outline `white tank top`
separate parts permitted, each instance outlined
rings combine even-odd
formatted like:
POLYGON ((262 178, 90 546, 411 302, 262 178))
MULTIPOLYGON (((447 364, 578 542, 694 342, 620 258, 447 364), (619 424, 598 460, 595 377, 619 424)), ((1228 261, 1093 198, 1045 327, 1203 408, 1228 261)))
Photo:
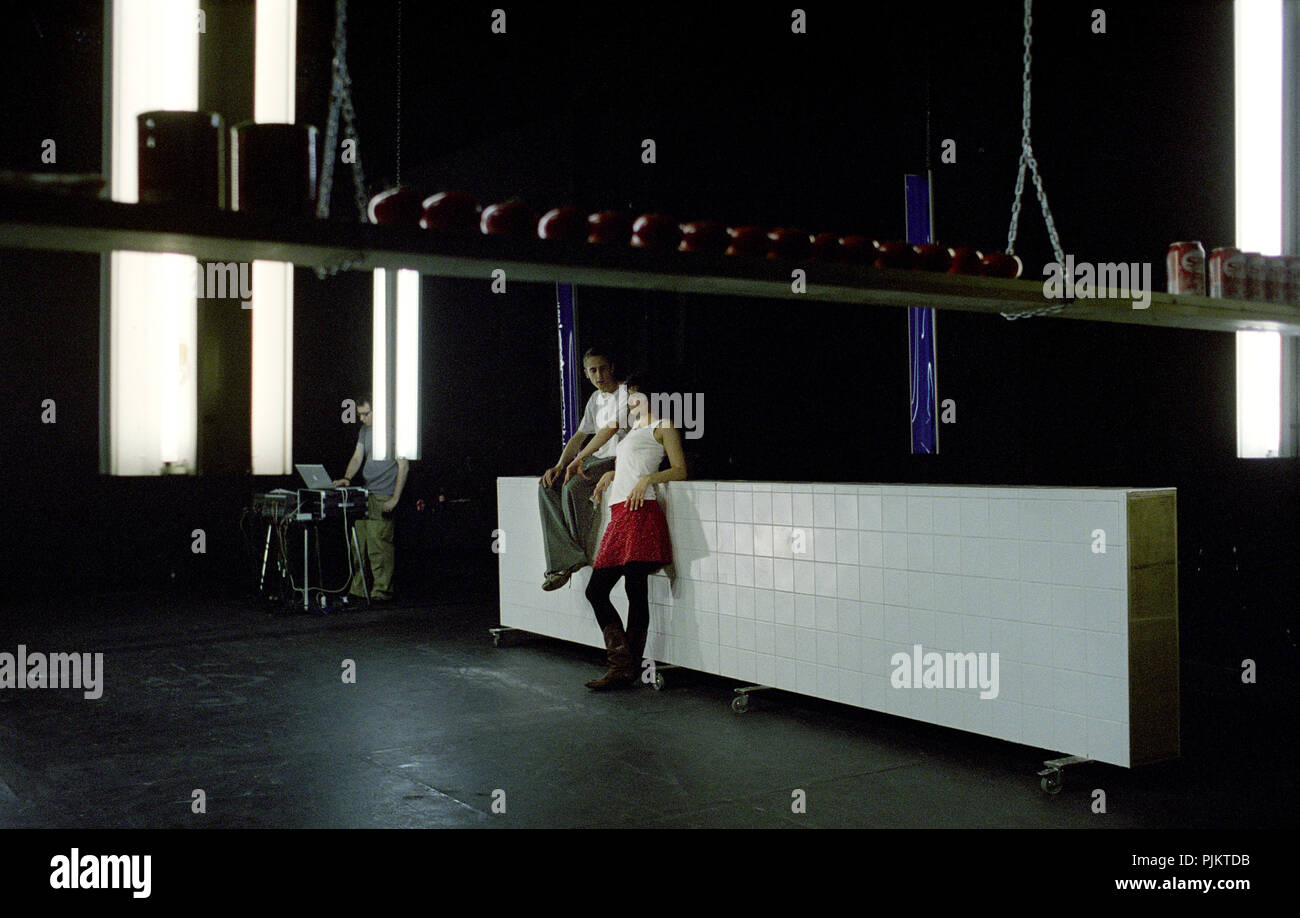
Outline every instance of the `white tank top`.
MULTIPOLYGON (((609 490, 609 502, 611 506, 625 501, 636 484, 644 476, 657 472, 666 454, 664 447, 654 438, 654 428, 670 423, 663 418, 652 424, 632 430, 625 434, 617 446, 615 476, 609 490)), ((646 491, 645 499, 656 500, 653 486, 646 491)))

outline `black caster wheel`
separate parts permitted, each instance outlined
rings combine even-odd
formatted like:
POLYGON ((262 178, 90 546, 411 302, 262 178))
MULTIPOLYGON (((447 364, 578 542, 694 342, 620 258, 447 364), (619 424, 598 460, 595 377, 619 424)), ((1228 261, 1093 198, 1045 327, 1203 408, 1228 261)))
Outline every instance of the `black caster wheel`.
POLYGON ((731 708, 734 713, 738 714, 742 714, 746 712, 748 708, 748 700, 747 696, 739 695, 732 699, 731 708))
POLYGON ((665 684, 665 680, 663 675, 659 673, 656 673, 652 684, 654 689, 657 691, 663 691, 665 684))
POLYGON ((492 634, 492 638, 494 646, 500 646, 500 634, 492 634))
POLYGON ((1053 772, 1042 777, 1040 781, 1040 786, 1043 792, 1055 796, 1061 792, 1063 785, 1063 775, 1059 772, 1053 772))

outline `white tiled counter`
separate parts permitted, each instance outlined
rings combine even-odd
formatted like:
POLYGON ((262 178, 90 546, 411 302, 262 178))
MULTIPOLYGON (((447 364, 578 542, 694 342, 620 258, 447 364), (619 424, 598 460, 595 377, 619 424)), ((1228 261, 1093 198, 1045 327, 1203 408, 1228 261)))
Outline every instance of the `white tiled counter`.
MULTIPOLYGON (((1176 515, 1174 489, 1082 489, 684 481, 659 488, 673 541, 674 569, 650 579, 651 618, 646 656, 679 666, 1127 767, 1178 757, 1179 737, 1176 515), (990 678, 996 653, 997 685, 960 687, 894 685, 932 668, 929 653, 979 656, 990 678), (923 662, 904 666, 897 653, 923 662)), ((500 478, 499 487, 501 624, 600 648, 604 641, 584 595, 590 567, 554 593, 541 590, 544 568, 536 478, 500 478)), ((626 600, 620 585, 610 596, 625 619, 626 600)))

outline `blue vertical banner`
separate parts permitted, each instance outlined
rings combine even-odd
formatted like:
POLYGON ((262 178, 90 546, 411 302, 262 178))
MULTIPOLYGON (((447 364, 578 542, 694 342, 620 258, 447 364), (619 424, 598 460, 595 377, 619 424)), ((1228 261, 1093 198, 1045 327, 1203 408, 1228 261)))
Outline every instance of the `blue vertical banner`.
POLYGON ((557 283, 557 315, 559 342, 559 361, 562 415, 562 448, 576 432, 581 419, 578 410, 578 378, 580 363, 577 353, 577 324, 576 307, 573 285, 557 283))
MULTIPOLYGON (((910 442, 912 454, 938 454, 937 383, 935 336, 935 309, 909 306, 908 313, 910 416, 910 442)), ((930 176, 928 172, 924 175, 905 175, 906 241, 914 245, 932 242, 932 210, 930 176)))

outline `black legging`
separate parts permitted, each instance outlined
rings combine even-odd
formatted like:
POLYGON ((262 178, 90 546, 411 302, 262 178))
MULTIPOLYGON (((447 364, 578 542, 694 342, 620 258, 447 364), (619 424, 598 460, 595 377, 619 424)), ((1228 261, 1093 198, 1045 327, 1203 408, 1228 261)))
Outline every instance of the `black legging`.
POLYGON ((628 600, 628 614, 627 631, 648 631, 649 619, 648 588, 648 576, 661 565, 653 562, 630 562, 622 566, 595 568, 585 593, 592 606, 599 625, 603 629, 613 624, 621 624, 617 611, 610 600, 609 595, 620 577, 625 578, 625 590, 628 600))

